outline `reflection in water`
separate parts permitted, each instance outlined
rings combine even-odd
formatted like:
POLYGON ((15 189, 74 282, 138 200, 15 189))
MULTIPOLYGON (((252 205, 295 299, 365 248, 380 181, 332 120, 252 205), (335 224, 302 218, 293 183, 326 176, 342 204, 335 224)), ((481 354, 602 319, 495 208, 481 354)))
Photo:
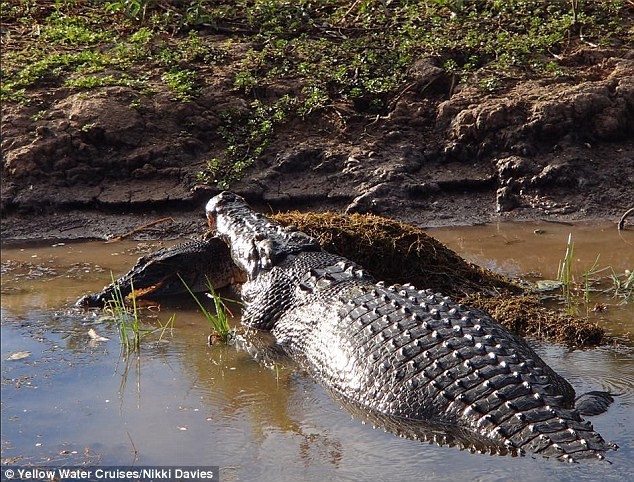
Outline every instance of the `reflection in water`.
POLYGON ((431 421, 414 421, 374 412, 341 399, 335 394, 330 394, 333 398, 337 399, 352 415, 363 423, 377 427, 401 437, 421 442, 433 443, 441 447, 453 447, 473 453, 493 455, 508 455, 517 456, 518 453, 495 444, 489 438, 479 437, 474 432, 444 423, 435 423, 431 421))
MULTIPOLYGON (((304 374, 297 374, 295 363, 274 347, 270 334, 251 331, 240 335, 229 345, 218 344, 202 349, 185 350, 182 354, 184 372, 194 381, 203 401, 211 407, 221 407, 218 412, 211 411, 206 420, 221 424, 228 419, 250 420, 254 440, 262 445, 270 435, 271 431, 292 434, 299 445, 297 453, 306 465, 317 459, 326 458, 336 465, 342 443, 326 434, 313 431, 303 425, 301 418, 296 417, 292 409, 299 403, 305 383, 310 383, 304 374)), ((199 336, 199 343, 204 339, 199 336)))
MULTIPOLYGON (((21 457, 20 463, 50 462, 56 464, 82 463, 95 464, 215 464, 222 466, 224 480, 569 480, 634 480, 632 435, 634 396, 634 349, 629 346, 610 346, 581 352, 546 343, 536 343, 542 358, 573 383, 579 394, 589 390, 608 390, 622 394, 607 413, 592 419, 599 432, 622 447, 608 456, 614 464, 587 463, 570 466, 532 457, 489 457, 469 454, 469 448, 489 452, 486 443, 442 427, 375 418, 329 397, 320 386, 275 349, 267 335, 249 335, 235 346, 207 345, 208 325, 187 299, 163 304, 158 312, 146 311, 143 320, 150 327, 176 313, 175 327, 166 344, 147 338, 139 355, 122 356, 114 327, 100 312, 83 312, 68 308, 81 294, 98 290, 110 281, 110 272, 124 273, 140 254, 136 242, 111 244, 89 243, 63 246, 2 250, 2 459, 21 457), (23 360, 5 361, 15 351, 28 351, 32 354, 23 360), (91 327, 110 341, 96 342, 86 334, 91 327), (466 451, 436 446, 440 444, 464 446, 466 451), (431 446, 418 440, 433 441, 431 446)), ((505 245, 497 265, 511 258, 518 270, 545 272, 560 253, 549 245, 550 260, 531 265, 524 263, 539 250, 526 243, 539 237, 524 225, 513 235, 526 240, 505 245)), ((447 230, 440 235, 460 238, 464 246, 474 245, 478 256, 498 256, 493 249, 500 239, 500 227, 447 230), (483 250, 488 244, 493 254, 483 250)), ((633 316, 619 321, 624 331, 634 331, 633 316)), ((631 254, 621 253, 624 266, 631 266, 631 254)), ((580 257, 585 250, 577 237, 580 257)))

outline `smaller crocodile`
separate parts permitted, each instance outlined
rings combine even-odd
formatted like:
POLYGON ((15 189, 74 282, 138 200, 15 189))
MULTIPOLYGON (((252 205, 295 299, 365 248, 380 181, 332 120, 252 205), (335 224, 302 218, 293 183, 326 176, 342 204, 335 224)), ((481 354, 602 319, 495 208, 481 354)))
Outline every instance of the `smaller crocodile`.
POLYGON ((202 292, 208 289, 207 282, 217 289, 238 284, 244 282, 244 273, 236 267, 231 258, 229 247, 216 236, 207 239, 191 240, 169 248, 163 248, 140 258, 131 270, 98 293, 85 295, 76 302, 77 307, 102 307, 115 297, 117 289, 125 299, 133 291, 138 298, 152 299, 183 294, 187 292, 185 285, 195 292, 202 292))

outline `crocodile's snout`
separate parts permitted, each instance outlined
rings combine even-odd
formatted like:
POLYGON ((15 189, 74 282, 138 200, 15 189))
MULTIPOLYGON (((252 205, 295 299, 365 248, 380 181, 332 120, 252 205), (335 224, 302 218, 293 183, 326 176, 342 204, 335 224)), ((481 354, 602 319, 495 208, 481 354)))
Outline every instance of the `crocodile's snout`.
POLYGON ((104 306, 104 302, 101 296, 97 294, 88 294, 90 295, 85 295, 75 302, 75 306, 81 308, 99 308, 104 306))
POLYGON ((243 198, 229 191, 225 191, 210 199, 207 204, 205 210, 209 227, 213 230, 216 230, 217 220, 217 215, 228 207, 232 207, 235 209, 246 208, 248 211, 248 206, 243 198))
POLYGON ((85 295, 76 302, 76 306, 85 308, 105 306, 113 298, 127 297, 133 293, 138 298, 155 298, 186 294, 188 289, 197 292, 207 291, 209 282, 216 289, 242 283, 244 279, 244 275, 233 262, 227 244, 219 238, 213 237, 208 239, 187 241, 169 248, 164 248, 140 258, 132 269, 98 293, 85 295))

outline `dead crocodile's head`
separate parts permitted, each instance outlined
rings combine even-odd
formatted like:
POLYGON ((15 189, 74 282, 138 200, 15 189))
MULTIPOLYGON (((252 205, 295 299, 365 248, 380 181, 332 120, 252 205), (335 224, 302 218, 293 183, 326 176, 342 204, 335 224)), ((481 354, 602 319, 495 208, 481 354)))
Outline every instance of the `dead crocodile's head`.
POLYGON ((317 251, 321 249, 317 240, 293 228, 285 227, 252 210, 243 198, 231 192, 225 191, 210 199, 206 207, 206 214, 210 227, 216 231, 217 235, 229 245, 233 262, 246 273, 249 280, 255 279, 261 270, 269 270, 288 255, 304 251, 317 251))
POLYGON ((134 292, 134 297, 147 299, 186 294, 188 289, 197 292, 207 291, 209 282, 216 289, 244 282, 244 276, 232 262, 229 249, 224 241, 218 238, 204 240, 190 240, 167 249, 163 248, 140 258, 131 270, 106 287, 99 293, 86 295, 76 302, 77 307, 103 307, 116 297, 126 298, 134 292))

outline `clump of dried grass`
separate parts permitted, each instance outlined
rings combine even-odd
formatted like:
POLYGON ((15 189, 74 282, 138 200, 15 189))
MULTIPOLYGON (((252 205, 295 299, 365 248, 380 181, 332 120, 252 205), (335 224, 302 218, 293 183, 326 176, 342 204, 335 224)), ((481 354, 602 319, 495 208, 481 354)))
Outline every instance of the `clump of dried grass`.
POLYGON ((454 252, 416 227, 376 215, 361 214, 343 215, 330 212, 320 213, 288 212, 273 216, 279 223, 295 226, 300 230, 318 239, 326 250, 346 257, 360 264, 377 278, 390 283, 401 283, 408 282, 420 288, 429 288, 447 295, 456 297, 471 293, 484 292, 492 294, 507 293, 518 293, 522 290, 510 280, 477 266, 467 262, 454 252))

